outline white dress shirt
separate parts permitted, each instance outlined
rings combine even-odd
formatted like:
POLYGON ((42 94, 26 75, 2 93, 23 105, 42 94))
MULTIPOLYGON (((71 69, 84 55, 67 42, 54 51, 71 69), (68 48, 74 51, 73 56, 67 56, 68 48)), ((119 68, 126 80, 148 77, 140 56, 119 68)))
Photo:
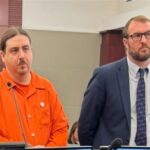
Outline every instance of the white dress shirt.
MULTIPOLYGON (((137 127, 137 122, 136 105, 136 98, 137 86, 139 78, 139 76, 138 71, 140 67, 135 64, 132 62, 127 58, 128 65, 129 69, 129 81, 130 95, 131 111, 131 129, 130 140, 129 145, 132 146, 136 146, 135 139, 137 127)), ((146 68, 148 68, 149 72, 144 74, 145 86, 145 93, 146 115, 146 119, 147 135, 147 146, 150 146, 150 65, 146 68)))

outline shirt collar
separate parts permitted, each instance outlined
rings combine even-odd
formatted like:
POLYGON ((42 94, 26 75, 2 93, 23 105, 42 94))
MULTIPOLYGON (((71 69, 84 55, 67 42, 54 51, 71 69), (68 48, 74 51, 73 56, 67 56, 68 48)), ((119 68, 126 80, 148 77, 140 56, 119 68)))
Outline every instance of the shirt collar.
MULTIPOLYGON (((129 70, 129 72, 133 77, 137 77, 138 75, 138 71, 140 67, 134 63, 127 57, 127 61, 129 70)), ((146 67, 148 68, 148 72, 146 73, 149 73, 150 68, 150 64, 146 67)))
POLYGON ((137 77, 137 73, 140 67, 132 62, 127 56, 127 60, 129 71, 129 72, 132 76, 136 78, 137 77))
MULTIPOLYGON (((37 75, 33 72, 31 70, 31 85, 35 87, 36 88, 45 89, 45 86, 43 84, 43 80, 37 75)), ((11 78, 8 73, 6 69, 3 69, 2 73, 1 71, 2 76, 1 76, 3 79, 4 83, 8 89, 9 89, 16 86, 16 84, 11 78), (11 86, 9 86, 10 83, 11 86)))

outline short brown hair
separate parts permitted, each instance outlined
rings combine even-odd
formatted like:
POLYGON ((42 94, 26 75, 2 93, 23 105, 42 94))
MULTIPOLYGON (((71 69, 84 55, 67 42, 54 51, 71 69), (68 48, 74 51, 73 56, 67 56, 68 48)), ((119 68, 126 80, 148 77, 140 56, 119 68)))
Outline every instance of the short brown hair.
POLYGON ((7 40, 8 40, 13 37, 20 34, 21 35, 22 35, 26 36, 29 40, 30 44, 31 43, 31 39, 27 32, 20 27, 11 27, 7 29, 3 34, 1 38, 1 43, 0 44, 2 52, 3 50, 4 52, 6 48, 6 44, 7 40))
POLYGON ((139 16, 132 17, 126 24, 123 30, 123 36, 124 38, 128 38, 128 31, 129 25, 130 25, 132 21, 143 22, 141 23, 150 22, 150 19, 142 15, 137 15, 139 16))

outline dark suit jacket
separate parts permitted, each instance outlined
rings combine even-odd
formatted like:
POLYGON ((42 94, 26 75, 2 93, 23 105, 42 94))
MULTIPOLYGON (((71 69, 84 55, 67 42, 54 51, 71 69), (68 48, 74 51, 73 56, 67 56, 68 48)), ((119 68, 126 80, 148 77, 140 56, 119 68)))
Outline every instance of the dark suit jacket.
POLYGON ((118 137, 123 139, 123 145, 129 145, 130 133, 130 106, 129 81, 127 60, 128 59, 124 58, 118 61, 98 68, 95 71, 92 78, 89 83, 86 91, 84 96, 84 100, 82 106, 79 121, 79 140, 81 145, 91 145, 95 148, 99 148, 100 145, 110 145, 113 140, 118 137))

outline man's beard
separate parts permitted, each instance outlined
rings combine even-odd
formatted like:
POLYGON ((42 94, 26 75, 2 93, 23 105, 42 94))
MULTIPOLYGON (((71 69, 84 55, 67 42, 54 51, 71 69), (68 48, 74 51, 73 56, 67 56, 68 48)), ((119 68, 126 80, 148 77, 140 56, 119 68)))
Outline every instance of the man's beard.
POLYGON ((128 52, 131 57, 135 60, 138 61, 142 61, 140 62, 148 60, 150 57, 150 48, 146 47, 147 48, 149 49, 148 53, 146 53, 142 55, 137 51, 133 51, 129 50, 128 52))

